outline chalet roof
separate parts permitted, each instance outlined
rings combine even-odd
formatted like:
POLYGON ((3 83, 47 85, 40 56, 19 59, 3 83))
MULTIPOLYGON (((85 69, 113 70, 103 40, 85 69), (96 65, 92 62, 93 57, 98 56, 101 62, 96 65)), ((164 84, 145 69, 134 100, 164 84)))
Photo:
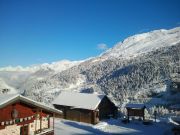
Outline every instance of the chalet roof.
POLYGON ((56 109, 43 104, 28 98, 23 96, 19 94, 4 94, 0 95, 0 108, 2 108, 9 104, 14 103, 14 102, 19 100, 30 104, 34 106, 36 106, 48 111, 60 114, 63 112, 61 111, 56 109))
POLYGON ((105 96, 106 95, 91 94, 85 93, 69 92, 61 92, 59 95, 53 102, 54 105, 58 105, 67 106, 75 108, 87 109, 90 110, 95 110, 101 101, 105 96))
POLYGON ((139 109, 141 109, 146 108, 145 104, 136 104, 138 103, 134 104, 133 103, 129 104, 126 104, 126 108, 139 109))

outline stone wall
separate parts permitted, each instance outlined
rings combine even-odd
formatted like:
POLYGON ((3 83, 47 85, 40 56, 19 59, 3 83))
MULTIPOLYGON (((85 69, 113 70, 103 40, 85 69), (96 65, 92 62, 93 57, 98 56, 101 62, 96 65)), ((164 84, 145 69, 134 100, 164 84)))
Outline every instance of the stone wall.
POLYGON ((6 126, 5 129, 0 130, 0 135, 20 135, 20 127, 22 126, 17 126, 17 124, 14 125, 6 126))

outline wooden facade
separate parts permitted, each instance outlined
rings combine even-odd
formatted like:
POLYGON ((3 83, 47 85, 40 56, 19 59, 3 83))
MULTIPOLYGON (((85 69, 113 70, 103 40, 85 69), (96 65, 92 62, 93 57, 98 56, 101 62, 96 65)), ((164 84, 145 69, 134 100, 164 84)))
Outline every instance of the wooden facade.
POLYGON ((83 108, 79 108, 70 106, 61 105, 53 104, 56 109, 58 109, 62 110, 63 114, 62 118, 75 121, 88 123, 92 124, 96 124, 100 121, 98 120, 106 119, 112 117, 116 117, 117 115, 117 108, 114 103, 111 102, 107 96, 104 96, 104 97, 94 110, 87 109, 83 108))
POLYGON ((116 118, 117 117, 117 113, 118 109, 115 105, 115 104, 110 101, 110 100, 106 95, 101 101, 99 105, 98 106, 99 114, 99 118, 100 120, 110 118, 111 117, 116 118))
POLYGON ((135 116, 142 117, 144 121, 145 119, 145 115, 144 111, 146 107, 145 105, 141 104, 130 104, 126 106, 127 111, 128 123, 129 121, 129 117, 131 116, 135 116))
POLYGON ((48 109, 38 105, 39 104, 34 104, 34 102, 31 103, 31 100, 29 100, 26 98, 25 97, 26 101, 21 99, 23 99, 22 95, 21 97, 19 97, 21 96, 17 97, 13 100, 0 108, 0 134, 4 134, 4 133, 12 135, 32 135, 36 134, 49 135, 53 135, 54 133, 54 128, 53 126, 55 113, 57 115, 61 114, 48 109))

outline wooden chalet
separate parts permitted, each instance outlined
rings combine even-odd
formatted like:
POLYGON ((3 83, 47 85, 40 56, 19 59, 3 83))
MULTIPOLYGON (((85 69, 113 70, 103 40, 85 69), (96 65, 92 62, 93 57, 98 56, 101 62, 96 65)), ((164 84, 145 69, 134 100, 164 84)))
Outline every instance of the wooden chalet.
POLYGON ((145 119, 145 115, 144 111, 146 107, 144 104, 127 104, 126 107, 127 111, 128 123, 129 121, 129 117, 131 116, 135 116, 142 117, 144 121, 145 119))
POLYGON ((105 95, 90 94, 86 93, 68 92, 61 92, 57 98, 55 99, 53 103, 54 107, 63 111, 63 118, 75 121, 83 122, 88 123, 95 124, 99 122, 99 120, 104 119, 111 117, 116 117, 117 112, 117 108, 113 102, 105 95))
POLYGON ((25 97, 18 94, 2 94, 4 95, 0 95, 0 135, 54 135, 54 117, 62 114, 62 112, 56 109, 47 106, 38 102, 37 102, 25 97))

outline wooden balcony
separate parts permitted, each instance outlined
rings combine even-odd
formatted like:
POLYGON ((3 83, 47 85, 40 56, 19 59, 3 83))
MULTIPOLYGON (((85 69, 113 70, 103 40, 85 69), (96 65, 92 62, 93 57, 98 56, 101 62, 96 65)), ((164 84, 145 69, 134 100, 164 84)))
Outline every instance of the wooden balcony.
POLYGON ((39 134, 37 131, 36 135, 54 135, 54 131, 51 127, 50 129, 46 129, 42 130, 39 134))

